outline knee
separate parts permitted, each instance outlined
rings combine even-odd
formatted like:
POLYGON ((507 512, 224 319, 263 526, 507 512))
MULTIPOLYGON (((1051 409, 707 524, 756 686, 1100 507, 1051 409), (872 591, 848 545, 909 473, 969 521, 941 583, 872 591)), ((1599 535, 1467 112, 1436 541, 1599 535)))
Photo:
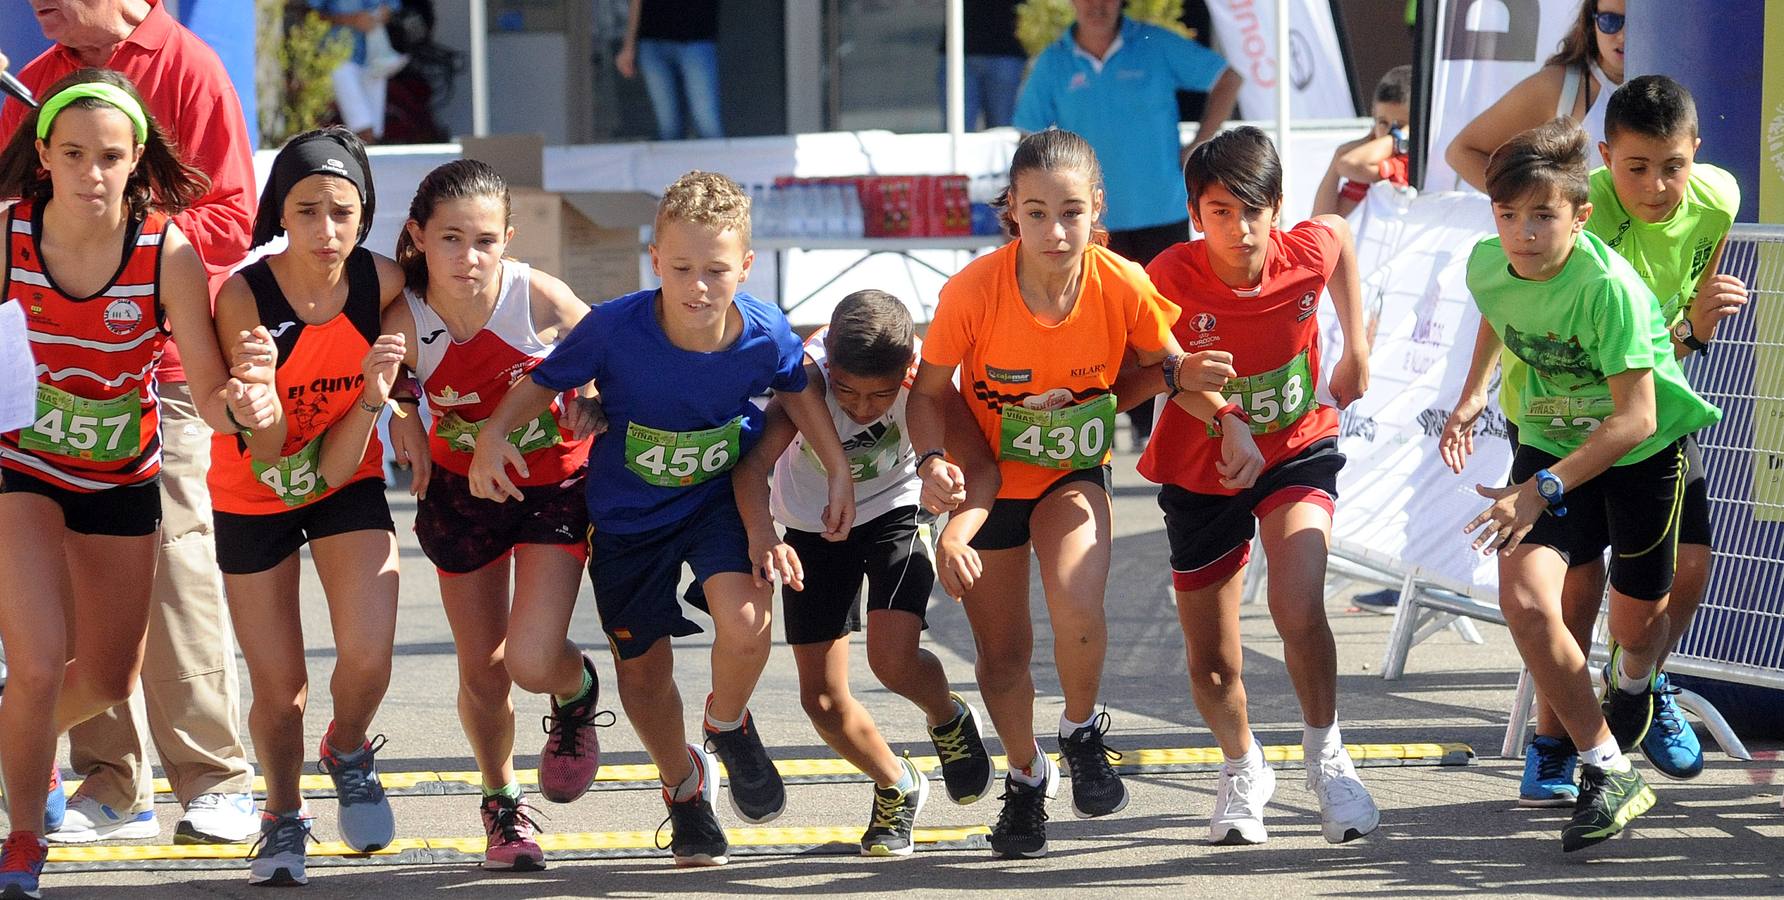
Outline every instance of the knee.
POLYGON ((352 654, 342 653, 338 658, 331 682, 346 688, 356 694, 375 693, 381 695, 388 686, 391 674, 391 661, 388 655, 368 654, 352 654))
POLYGON ((551 691, 553 687, 551 662, 542 654, 528 654, 523 656, 493 662, 478 674, 479 679, 490 684, 499 679, 504 682, 503 691, 509 682, 530 693, 541 694, 551 691))
POLYGON ((1559 608, 1535 593, 1520 589, 1502 590, 1500 596, 1500 608, 1509 629, 1516 633, 1533 633, 1559 623, 1559 608))
POLYGON ((61 654, 24 656, 15 654, 6 659, 6 692, 17 699, 14 704, 22 704, 25 697, 45 698, 46 707, 53 707, 55 697, 61 690, 67 665, 58 658, 61 654))
POLYGON ((112 670, 94 673, 91 683, 96 706, 102 709, 107 709, 128 701, 138 682, 137 672, 129 670, 112 670))
POLYGON ((1215 658, 1205 659, 1192 659, 1189 669, 1192 690, 1228 690, 1238 685, 1242 675, 1242 663, 1237 659, 1227 659, 1224 654, 1210 654, 1215 658))
MULTIPOLYGON (((460 669, 460 690, 462 695, 479 707, 492 708, 506 704, 509 700, 511 684, 508 671, 498 660, 491 665, 460 669)), ((522 686, 527 690, 533 689, 522 686)))
POLYGON ((816 689, 801 692, 801 701, 803 709, 815 728, 821 732, 832 732, 840 729, 843 705, 848 698, 846 694, 827 689, 816 689))
POLYGON ((913 657, 907 648, 896 648, 875 644, 870 639, 868 649, 868 658, 870 670, 879 682, 891 691, 903 693, 902 689, 910 679, 913 657))
POLYGON ((976 672, 981 691, 988 693, 1000 693, 1018 688, 1029 683, 1029 670, 1031 655, 1028 651, 1013 651, 1001 656, 981 653, 976 664, 976 672))
POLYGON ((676 694, 676 687, 672 679, 651 677, 651 673, 622 661, 617 668, 616 677, 622 704, 629 710, 647 710, 672 702, 676 694))
POLYGON ((1322 609, 1316 608, 1311 610, 1297 609, 1275 619, 1275 624, 1279 634, 1285 645, 1290 648, 1309 646, 1316 643, 1328 642, 1332 639, 1330 629, 1322 609))

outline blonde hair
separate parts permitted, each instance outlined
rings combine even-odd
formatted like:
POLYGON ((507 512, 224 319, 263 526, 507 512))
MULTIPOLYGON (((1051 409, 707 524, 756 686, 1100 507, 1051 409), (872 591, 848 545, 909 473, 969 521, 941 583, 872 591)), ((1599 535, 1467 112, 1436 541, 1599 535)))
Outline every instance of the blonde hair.
POLYGON ((709 228, 715 231, 736 230, 747 247, 751 236, 750 210, 751 200, 738 184, 723 174, 694 170, 683 175, 666 189, 658 207, 654 227, 658 233, 668 222, 680 222, 709 228))

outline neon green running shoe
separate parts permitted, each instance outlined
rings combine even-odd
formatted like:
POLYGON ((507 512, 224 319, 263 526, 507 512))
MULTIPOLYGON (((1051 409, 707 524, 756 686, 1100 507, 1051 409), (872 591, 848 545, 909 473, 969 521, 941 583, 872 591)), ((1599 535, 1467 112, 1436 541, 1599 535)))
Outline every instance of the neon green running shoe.
POLYGON ((1581 766, 1580 794, 1571 820, 1563 831, 1562 844, 1564 852, 1573 852, 1609 839, 1627 827, 1635 818, 1651 809, 1656 801, 1655 795, 1629 762, 1625 761, 1625 770, 1618 772, 1587 764, 1581 766))

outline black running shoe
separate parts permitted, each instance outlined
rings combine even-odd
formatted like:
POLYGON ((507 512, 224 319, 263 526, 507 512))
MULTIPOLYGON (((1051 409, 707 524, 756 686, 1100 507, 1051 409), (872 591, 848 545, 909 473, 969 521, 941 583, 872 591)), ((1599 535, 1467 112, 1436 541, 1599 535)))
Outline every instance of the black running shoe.
POLYGON ((989 843, 994 855, 1001 858, 1038 858, 1046 855, 1047 843, 1045 825, 1048 819, 1045 803, 1057 790, 1058 768, 1042 755, 1038 758, 1048 771, 1045 782, 1038 786, 1028 786, 1006 775, 1004 792, 1000 797, 1005 804, 990 834, 989 843))
POLYGON ((1652 722, 1654 711, 1653 679, 1651 675, 1641 693, 1631 694, 1621 689, 1617 683, 1621 662, 1621 647, 1613 647, 1610 661, 1605 672, 1606 687, 1601 706, 1608 725, 1622 752, 1631 753, 1639 746, 1646 735, 1652 722))
POLYGON ((1625 762, 1626 768, 1621 772, 1610 771, 1588 764, 1582 764, 1581 791, 1573 815, 1562 836, 1563 852, 1573 852, 1606 840, 1620 832, 1637 817, 1652 808, 1656 801, 1655 795, 1632 766, 1625 762))
POLYGON ((1128 804, 1128 796, 1123 782, 1110 763, 1121 758, 1121 754, 1106 747, 1102 738, 1109 728, 1110 718, 1105 711, 1094 716, 1089 724, 1076 730, 1071 737, 1059 739, 1060 762, 1071 780, 1074 814, 1080 818, 1100 817, 1121 811, 1128 804))
POLYGON ((929 786, 928 778, 907 760, 900 760, 901 767, 906 768, 915 780, 915 787, 907 792, 900 792, 895 787, 875 788, 871 822, 861 838, 861 853, 865 856, 909 856, 914 850, 914 821, 928 798, 929 786))
POLYGON ((977 722, 976 710, 957 693, 951 693, 951 697, 961 711, 955 718, 939 727, 929 729, 932 741, 938 756, 944 784, 950 799, 956 804, 965 805, 973 803, 988 795, 995 782, 995 769, 984 746, 977 722))
POLYGON ((667 817, 657 832, 657 847, 663 850, 662 827, 666 824, 672 829, 668 846, 678 867, 702 867, 723 865, 727 862, 728 840, 714 813, 713 803, 716 799, 719 780, 717 762, 707 751, 689 746, 689 751, 699 775, 699 788, 690 798, 679 802, 673 801, 668 790, 664 789, 664 800, 667 807, 667 817))
POLYGON ((724 763, 731 804, 741 819, 752 824, 762 824, 777 818, 784 810, 786 802, 785 788, 780 774, 765 749, 754 727, 753 718, 746 711, 742 726, 723 732, 705 728, 705 747, 724 763))

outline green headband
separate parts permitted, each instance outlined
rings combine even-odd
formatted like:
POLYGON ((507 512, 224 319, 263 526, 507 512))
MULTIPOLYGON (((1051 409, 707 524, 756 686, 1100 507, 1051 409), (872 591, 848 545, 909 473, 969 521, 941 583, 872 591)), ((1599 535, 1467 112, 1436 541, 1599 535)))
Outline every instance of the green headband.
POLYGON ((36 132, 39 140, 47 140, 54 118, 67 106, 74 101, 86 98, 97 99, 115 107, 126 115, 134 126, 136 140, 138 144, 146 143, 148 135, 148 121, 140 104, 125 90, 112 84, 104 82, 85 82, 65 89, 44 102, 38 118, 36 132))

